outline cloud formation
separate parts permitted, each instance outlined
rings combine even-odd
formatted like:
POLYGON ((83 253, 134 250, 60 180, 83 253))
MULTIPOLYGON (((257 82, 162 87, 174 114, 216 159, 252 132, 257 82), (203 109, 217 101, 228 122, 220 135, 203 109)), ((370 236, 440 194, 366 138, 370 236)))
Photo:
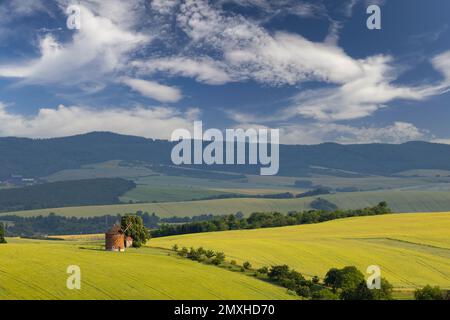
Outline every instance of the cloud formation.
POLYGON ((80 5, 81 13, 81 29, 75 32, 70 42, 60 43, 53 34, 47 34, 39 40, 39 46, 40 56, 14 64, 0 65, 0 77, 21 78, 23 84, 57 84, 72 85, 95 79, 102 79, 124 68, 126 61, 131 53, 139 47, 152 41, 150 36, 133 30, 130 26, 130 17, 134 17, 128 10, 128 5, 114 0, 105 5, 105 2, 91 0, 86 2, 86 5, 80 5))
POLYGON ((123 78, 122 82, 128 86, 133 90, 140 93, 142 95, 156 100, 162 102, 175 102, 179 101, 182 97, 181 92, 176 88, 160 84, 156 82, 138 79, 127 78, 123 78))
POLYGON ((318 123, 303 125, 295 125, 282 127, 280 135, 282 143, 291 144, 317 144, 326 141, 347 144, 378 143, 401 143, 413 140, 419 140, 432 138, 430 134, 426 130, 422 130, 407 122, 395 122, 384 127, 378 127, 374 126, 368 127, 360 127, 347 125, 318 123))
MULTIPOLYGON (((20 85, 36 84, 48 86, 57 91, 59 86, 75 86, 92 96, 110 85, 121 84, 145 97, 167 104, 180 101, 183 97, 180 87, 170 86, 173 77, 191 78, 199 83, 218 86, 233 82, 251 82, 261 86, 282 87, 296 90, 282 108, 274 109, 263 116, 236 108, 226 114, 238 125, 281 126, 289 138, 301 130, 311 140, 329 139, 342 142, 360 137, 361 141, 383 141, 388 138, 394 141, 418 138, 425 132, 408 123, 397 122, 382 128, 386 136, 380 136, 376 131, 381 128, 362 128, 341 124, 345 121, 367 117, 399 100, 420 101, 450 90, 450 51, 438 54, 430 60, 430 65, 442 75, 442 79, 433 83, 403 84, 398 81, 402 70, 394 56, 381 54, 355 58, 339 46, 339 35, 343 24, 342 17, 349 17, 357 4, 367 0, 347 0, 335 6, 340 17, 331 17, 326 2, 249 0, 222 0, 218 1, 198 0, 84 0, 80 5, 82 12, 82 28, 66 39, 50 29, 38 38, 38 55, 22 60, 0 64, 0 77, 17 78, 20 85), (313 41, 297 33, 284 31, 268 30, 265 19, 260 19, 264 14, 268 19, 279 14, 289 14, 301 17, 323 19, 329 23, 329 32, 320 40, 313 41), (235 10, 226 11, 225 5, 230 3, 257 9, 256 17, 250 17, 235 10), (304 84, 313 84, 315 89, 306 90, 304 84), (308 122, 300 128, 296 122, 308 122)), ((25 16, 49 11, 42 0, 12 0, 0 8, 0 16, 25 16)), ((3 108, 3 115, 19 123, 44 119, 51 109, 41 109, 38 116, 29 120, 19 116, 19 120, 3 108)), ((58 115, 76 113, 79 107, 64 107, 53 110, 58 115)), ((72 0, 54 0, 59 6, 61 15, 72 0)), ((94 109, 81 108, 84 115, 94 109)), ((120 109, 112 108, 116 115, 120 109)), ((126 111, 124 117, 132 115, 126 111)))
POLYGON ((129 109, 108 108, 99 110, 85 107, 60 105, 56 109, 42 108, 36 115, 28 117, 11 112, 5 105, 0 103, 0 136, 11 136, 43 138, 67 136, 95 131, 109 131, 124 134, 134 135, 152 138, 169 139, 173 130, 180 128, 190 129, 194 121, 198 119, 199 112, 196 108, 183 112, 173 108, 159 107, 146 108, 140 107, 129 109))

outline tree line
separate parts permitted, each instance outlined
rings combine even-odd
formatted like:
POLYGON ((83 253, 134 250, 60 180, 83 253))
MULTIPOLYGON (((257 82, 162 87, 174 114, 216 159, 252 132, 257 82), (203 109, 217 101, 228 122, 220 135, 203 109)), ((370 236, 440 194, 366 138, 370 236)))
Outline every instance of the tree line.
MULTIPOLYGON (((189 217, 168 217, 162 218, 153 213, 138 211, 132 214, 141 218, 145 227, 150 229, 153 237, 157 237, 189 233, 262 228, 293 225, 323 222, 340 218, 388 213, 391 212, 384 201, 375 207, 356 210, 314 210, 284 214, 275 212, 267 213, 261 212, 253 213, 246 219, 241 211, 233 215, 220 215, 206 214, 189 217)), ((93 217, 71 217, 59 216, 51 212, 48 216, 23 217, 14 215, 2 216, 0 221, 5 222, 6 233, 10 236, 33 237, 44 237, 48 235, 62 235, 103 233, 115 223, 120 221, 124 215, 118 214, 93 217)), ((318 205, 334 209, 325 200, 316 199, 318 205)))
MULTIPOLYGON (((270 267, 264 266, 257 269, 254 269, 249 261, 244 261, 240 267, 235 260, 226 261, 226 257, 223 252, 204 249, 203 247, 196 248, 192 247, 189 249, 185 247, 180 248, 176 243, 172 249, 178 256, 202 263, 214 265, 225 268, 235 272, 241 272, 261 280, 266 281, 285 288, 290 292, 297 295, 302 298, 316 300, 393 300, 393 287, 386 278, 380 278, 380 288, 369 289, 363 273, 354 266, 348 266, 341 268, 331 268, 321 280, 317 275, 308 280, 299 272, 291 268, 287 265, 275 265, 270 267)), ((426 287, 415 289, 414 296, 416 300, 450 300, 450 292, 442 290, 440 287, 427 285, 426 287)))
MULTIPOLYGON (((1 220, 6 223, 6 232, 8 236, 33 237, 41 238, 50 235, 62 235, 91 234, 102 233, 109 229, 115 223, 119 223, 124 215, 107 215, 95 217, 69 217, 59 216, 51 212, 48 216, 25 217, 12 215, 10 216, 2 216, 1 220)), ((139 211, 133 214, 141 218, 145 227, 149 229, 156 228, 160 222, 160 218, 154 214, 150 214, 146 212, 139 211)))
POLYGON ((332 268, 327 273, 323 281, 317 275, 308 280, 299 272, 291 268, 287 265, 275 265, 270 267, 264 266, 257 269, 253 269, 251 263, 247 261, 242 264, 242 266, 238 266, 234 259, 229 262, 225 261, 226 255, 222 252, 216 252, 212 250, 207 250, 202 247, 196 249, 192 247, 188 249, 184 247, 180 249, 176 243, 172 248, 179 256, 203 263, 227 268, 233 271, 245 273, 249 275, 285 288, 290 292, 306 299, 321 300, 388 300, 392 299, 392 295, 393 287, 386 279, 382 278, 380 289, 368 289, 363 273, 353 266, 348 266, 341 269, 332 268))
POLYGON ((159 237, 183 234, 208 232, 232 230, 265 228, 317 223, 348 217, 365 216, 386 214, 391 212, 386 202, 380 202, 377 206, 362 209, 350 210, 336 210, 331 212, 319 210, 313 210, 284 214, 277 212, 259 212, 253 213, 247 218, 241 216, 231 215, 220 216, 208 221, 193 222, 175 225, 171 224, 163 224, 157 229, 152 231, 152 237, 159 237))

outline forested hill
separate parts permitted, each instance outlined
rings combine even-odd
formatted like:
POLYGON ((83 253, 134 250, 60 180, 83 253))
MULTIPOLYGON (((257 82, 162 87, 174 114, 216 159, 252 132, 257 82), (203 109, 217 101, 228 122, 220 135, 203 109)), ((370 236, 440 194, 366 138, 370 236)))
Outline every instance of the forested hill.
POLYGON ((73 206, 100 205, 116 204, 120 202, 119 197, 128 191, 136 187, 134 182, 119 178, 101 178, 94 179, 71 181, 64 181, 48 183, 20 188, 15 188, 0 190, 0 212, 63 207, 73 206))
MULTIPOLYGON (((0 179, 8 178, 13 174, 18 174, 29 177, 42 177, 63 169, 77 168, 83 165, 113 160, 135 160, 144 161, 154 164, 171 164, 170 156, 173 143, 167 141, 147 139, 139 137, 120 135, 111 133, 98 132, 75 136, 50 139, 0 138, 0 179)), ((294 145, 280 145, 280 175, 291 176, 303 176, 318 169, 314 167, 330 168, 367 174, 391 175, 397 172, 414 169, 435 169, 450 170, 450 145, 428 143, 424 142, 410 142, 398 145, 384 144, 342 145, 331 143, 310 146, 294 145)), ((203 166, 203 169, 215 169, 245 173, 259 173, 259 166, 203 166)))

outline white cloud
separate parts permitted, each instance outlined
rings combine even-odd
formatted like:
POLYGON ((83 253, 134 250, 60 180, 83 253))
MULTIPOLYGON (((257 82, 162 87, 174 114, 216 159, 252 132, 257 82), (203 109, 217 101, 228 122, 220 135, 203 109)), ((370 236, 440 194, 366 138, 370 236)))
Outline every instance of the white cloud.
POLYGON ((177 0, 150 0, 151 6, 152 9, 160 13, 161 14, 170 14, 179 3, 181 1, 177 0))
POLYGON ((114 1, 107 5, 99 1, 89 1, 84 5, 80 5, 81 11, 81 30, 74 33, 72 41, 65 43, 58 42, 54 36, 48 34, 40 40, 40 58, 20 62, 16 64, 0 65, 0 76, 23 78, 23 83, 36 83, 40 84, 47 83, 70 85, 96 79, 102 79, 111 74, 124 68, 130 53, 143 45, 148 44, 151 40, 150 36, 131 30, 129 20, 131 15, 130 11, 125 10, 129 7, 122 2, 114 1), (116 10, 110 5, 117 5, 116 10), (124 15, 128 19, 123 19, 124 15))
POLYGON ((433 66, 445 76, 447 84, 450 84, 450 51, 447 51, 433 58, 432 61, 433 66))
MULTIPOLYGON (((447 89, 445 84, 434 84, 417 86, 394 84, 399 75, 392 57, 381 55, 370 56, 364 59, 354 59, 336 44, 340 25, 337 21, 332 21, 328 37, 322 42, 313 42, 297 34, 278 32, 271 34, 258 24, 239 15, 227 15, 222 11, 211 6, 205 0, 187 0, 181 7, 177 20, 184 32, 200 47, 221 51, 227 74, 233 79, 240 80, 250 79, 269 85, 295 85, 301 82, 312 81, 330 84, 317 90, 301 92, 292 98, 291 105, 265 120, 288 119, 298 116, 324 121, 350 120, 368 116, 394 100, 422 100, 430 96, 442 93, 447 89)), ((434 64, 441 69, 448 70, 446 56, 435 59, 434 64)), ((351 9, 357 1, 351 1, 346 3, 351 9)))
POLYGON ((320 89, 312 91, 303 92, 294 97, 292 106, 283 112, 288 116, 297 115, 318 120, 325 121, 347 120, 365 117, 370 115, 379 109, 385 107, 387 103, 400 99, 420 101, 432 96, 444 93, 448 90, 450 82, 450 55, 444 54, 433 59, 433 64, 435 68, 442 72, 448 77, 446 81, 436 84, 416 86, 397 85, 391 84, 397 77, 395 69, 390 64, 392 58, 385 56, 377 56, 366 59, 361 63, 363 72, 361 76, 334 88, 328 89, 320 89))
MULTIPOLYGON (((341 84, 330 87, 303 91, 292 97, 290 106, 265 117, 251 114, 237 113, 232 116, 235 121, 268 122, 286 120, 299 116, 325 122, 331 122, 345 120, 351 120, 369 116, 389 103, 396 100, 405 100, 420 101, 432 96, 444 93, 449 90, 450 79, 437 84, 416 86, 396 85, 391 83, 397 78, 396 69, 391 65, 392 57, 380 55, 357 61, 362 71, 358 76, 341 84)), ((434 67, 447 76, 450 77, 450 55, 443 54, 432 60, 434 67)))
POLYGON ((185 112, 181 112, 175 109, 159 107, 148 108, 138 107, 130 109, 118 109, 114 108, 98 110, 85 107, 72 106, 68 107, 61 105, 55 109, 44 108, 39 110, 38 114, 28 117, 12 113, 0 102, 0 136, 12 136, 42 138, 67 136, 95 131, 106 131, 152 138, 169 139, 173 130, 180 128, 190 129, 200 113, 197 109, 191 109, 185 112))
POLYGON ((157 82, 138 79, 127 78, 123 78, 121 81, 132 89, 147 97, 152 98, 158 101, 163 102, 175 102, 179 101, 182 97, 181 91, 176 88, 171 87, 157 83, 157 82))
POLYGON ((9 5, 11 9, 13 14, 16 14, 20 16, 29 16, 39 12, 47 12, 46 6, 44 4, 42 0, 10 0, 9 5))
POLYGON ((430 142, 436 143, 445 144, 450 144, 450 139, 435 139, 430 142))
POLYGON ((0 5, 0 24, 8 23, 12 21, 16 18, 31 16, 43 12, 50 13, 42 0, 10 0, 5 2, 0 5))
POLYGON ((346 54, 341 48, 328 43, 312 42, 299 35, 281 32, 271 35, 262 27, 253 21, 250 21, 239 15, 226 15, 220 10, 215 9, 202 0, 188 0, 182 5, 177 17, 178 24, 191 39, 200 46, 221 51, 228 68, 235 78, 250 79, 273 85, 284 84, 292 85, 302 81, 318 80, 340 83, 353 79, 363 72, 359 63, 346 54))
POLYGON ((180 76, 195 78, 197 81, 213 85, 218 85, 228 83, 232 80, 225 70, 226 66, 222 62, 217 62, 208 57, 198 58, 171 57, 167 58, 152 59, 145 61, 136 61, 132 63, 132 66, 136 67, 140 74, 146 73, 151 74, 157 72, 164 72, 170 75, 182 75, 180 76))
POLYGON ((331 124, 317 123, 302 125, 296 125, 281 127, 280 132, 281 142, 288 144, 317 144, 326 141, 347 144, 376 143, 401 143, 413 140, 418 140, 429 139, 430 136, 428 131, 422 130, 410 123, 402 122, 394 122, 393 124, 383 127, 358 127, 347 125, 331 124))

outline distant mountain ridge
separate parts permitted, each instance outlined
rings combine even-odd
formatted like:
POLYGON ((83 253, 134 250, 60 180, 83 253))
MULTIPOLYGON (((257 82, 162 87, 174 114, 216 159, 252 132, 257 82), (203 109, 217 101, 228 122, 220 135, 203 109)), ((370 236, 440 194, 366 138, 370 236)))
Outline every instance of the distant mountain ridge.
MULTIPOLYGON (((13 174, 18 174, 29 177, 42 177, 64 169, 78 168, 83 165, 114 160, 137 161, 144 161, 156 165, 171 165, 170 155, 174 143, 164 140, 157 140, 140 137, 123 135, 107 132, 93 132, 91 133, 61 138, 41 139, 34 139, 10 137, 0 138, 0 179, 6 179, 13 174)), ((326 143, 318 145, 280 145, 280 169, 279 174, 285 176, 306 176, 321 167, 370 175, 392 175, 401 171, 417 169, 431 169, 450 170, 450 145, 439 144, 417 141, 400 144, 368 144, 342 145, 334 143, 326 143)), ((258 174, 259 166, 243 165, 235 166, 225 165, 221 166, 217 165, 211 166, 202 165, 196 167, 206 170, 217 170, 253 174, 258 174)))

